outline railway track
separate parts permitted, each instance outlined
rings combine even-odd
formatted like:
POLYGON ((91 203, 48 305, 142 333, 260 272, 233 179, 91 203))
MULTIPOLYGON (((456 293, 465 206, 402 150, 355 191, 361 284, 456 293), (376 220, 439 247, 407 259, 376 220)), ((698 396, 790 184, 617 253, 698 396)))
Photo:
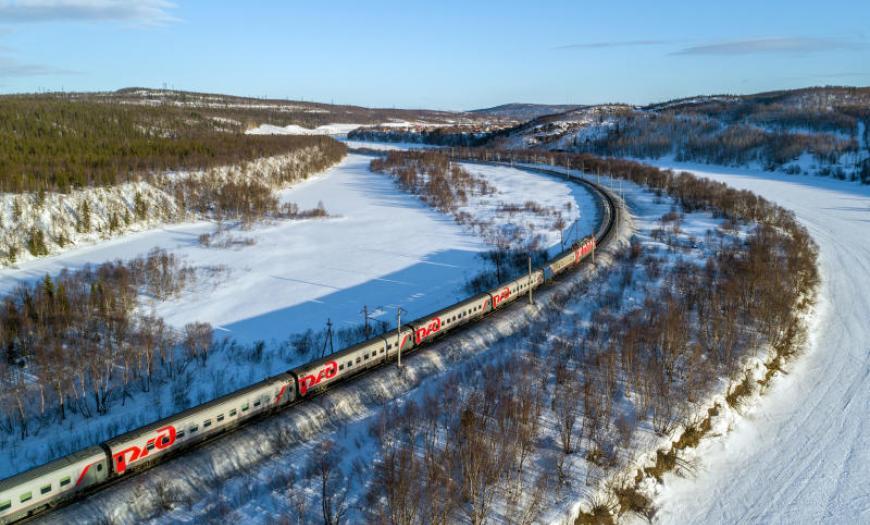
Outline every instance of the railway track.
MULTIPOLYGON (((353 375, 331 382, 328 387, 314 391, 308 395, 240 421, 237 425, 225 429, 199 441, 195 445, 168 450, 160 458, 149 463, 147 467, 138 469, 119 477, 112 478, 81 491, 73 498, 44 506, 36 509, 29 515, 16 521, 8 522, 0 518, 0 523, 27 523, 46 516, 52 512, 80 501, 94 494, 122 484, 129 480, 135 479, 155 466, 172 462, 192 451, 224 438, 239 430, 284 412, 336 389, 337 387, 350 385, 393 364, 394 360, 387 359, 382 362, 353 375)), ((557 178, 586 186, 598 196, 601 220, 594 235, 597 247, 607 246, 615 232, 620 218, 621 208, 616 197, 607 189, 585 178, 545 168, 523 166, 514 168, 557 178)), ((493 310, 479 321, 467 323, 436 338, 440 341, 462 333, 469 328, 494 316, 509 315, 499 310, 493 310)), ((584 260, 570 270, 556 275, 542 285, 542 289, 550 288, 563 280, 567 273, 571 273, 583 266, 584 260)), ((473 161, 461 161, 471 163, 502 166, 510 166, 506 163, 473 161)), ((429 351, 428 347, 419 351, 429 351)))

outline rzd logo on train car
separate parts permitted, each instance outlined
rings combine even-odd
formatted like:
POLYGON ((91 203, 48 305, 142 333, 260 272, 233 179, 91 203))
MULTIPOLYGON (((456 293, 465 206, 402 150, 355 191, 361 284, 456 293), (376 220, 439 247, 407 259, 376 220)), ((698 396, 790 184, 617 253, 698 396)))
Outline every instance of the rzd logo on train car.
POLYGON ((338 371, 338 364, 336 361, 332 361, 325 364, 318 372, 304 376, 299 378, 299 394, 304 395, 312 388, 325 380, 329 380, 336 376, 338 371))
POLYGON ((505 287, 500 293, 492 295, 492 306, 495 310, 501 303, 509 298, 511 294, 509 287, 505 287))
POLYGON ((161 450, 169 447, 176 441, 176 431, 175 427, 170 425, 157 430, 157 435, 147 440, 143 447, 135 446, 131 446, 113 455, 116 472, 121 475, 126 471, 128 466, 133 463, 148 456, 151 449, 155 448, 161 450))
POLYGON ((593 241, 588 241, 578 248, 575 252, 575 263, 578 262, 592 251, 595 245, 594 239, 593 241))
POLYGON ((435 317, 426 325, 415 330, 415 338, 416 344, 420 344, 422 340, 423 340, 431 335, 440 331, 442 323, 440 317, 435 317))

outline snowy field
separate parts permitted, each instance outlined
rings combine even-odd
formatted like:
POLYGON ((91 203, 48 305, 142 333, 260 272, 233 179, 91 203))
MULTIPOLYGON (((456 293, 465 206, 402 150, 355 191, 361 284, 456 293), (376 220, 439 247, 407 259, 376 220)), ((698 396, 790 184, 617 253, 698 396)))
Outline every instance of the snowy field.
MULTIPOLYGON (((481 267, 480 253, 487 245, 445 216, 429 209, 416 198, 398 191, 389 177, 368 172, 369 157, 351 154, 340 165, 281 194, 282 200, 296 202, 303 210, 323 203, 331 217, 323 220, 283 221, 258 225, 247 231, 231 230, 227 235, 255 240, 255 245, 228 249, 200 246, 198 236, 215 230, 213 222, 189 223, 133 234, 52 257, 34 260, 0 271, 0 292, 10 292, 19 282, 29 282, 65 268, 137 256, 154 247, 166 248, 192 266, 225 266, 229 272, 220 282, 188 291, 181 298, 155 305, 157 314, 176 327, 195 320, 213 323, 219 331, 242 342, 280 340, 299 330, 323 328, 328 317, 339 327, 362 323, 361 308, 366 305, 385 320, 391 320, 398 303, 413 316, 426 314, 464 296, 464 285, 481 267)), ((496 202, 522 203, 533 197, 544 205, 563 209, 566 202, 574 202, 573 212, 567 215, 571 237, 588 235, 597 223, 593 197, 582 187, 519 170, 466 165, 471 172, 487 179, 499 190, 495 195, 471 199, 466 211, 485 217, 495 213, 496 202)), ((553 250, 559 249, 559 233, 548 224, 520 214, 513 220, 533 223, 553 250)))
POLYGON ((337 123, 319 126, 316 128, 307 128, 297 125, 277 126, 269 124, 264 124, 246 131, 247 134, 258 135, 342 135, 360 127, 360 124, 348 124, 337 123))
POLYGON ((733 430, 723 438, 704 441, 698 451, 701 460, 696 479, 668 476, 659 499, 658 520, 663 523, 763 523, 767 524, 870 523, 870 368, 870 188, 851 183, 813 177, 799 177, 755 171, 673 163, 659 165, 688 171, 752 191, 794 211, 801 224, 805 225, 820 247, 822 285, 808 352, 794 361, 787 375, 776 380, 772 389, 742 417, 733 420, 733 430))
MULTIPOLYGON (((330 318, 336 330, 362 324, 362 308, 368 305, 370 317, 392 324, 397 306, 404 308, 406 320, 431 312, 466 296, 465 283, 484 267, 480 254, 488 245, 448 217, 430 209, 416 197, 401 192, 390 177, 368 171, 370 157, 350 154, 341 164, 282 193, 280 198, 310 209, 321 201, 331 216, 325 219, 282 221, 256 225, 248 231, 233 229, 221 235, 250 239, 255 243, 231 248, 203 247, 197 238, 215 230, 215 224, 203 221, 126 235, 97 245, 73 249, 60 255, 22 263, 19 267, 0 270, 0 290, 7 293, 20 283, 32 281, 67 268, 144 254, 154 247, 164 248, 194 267, 223 266, 216 281, 203 280, 174 300, 144 305, 176 328, 197 320, 214 324, 216 338, 228 338, 243 344, 266 341, 267 355, 262 361, 247 361, 235 350, 216 352, 205 367, 197 368, 191 385, 166 383, 148 393, 138 393, 123 407, 117 406, 106 416, 90 418, 71 417, 60 427, 51 422, 23 444, 14 436, 0 435, 0 454, 15 451, 13 460, 0 463, 0 478, 180 410, 172 390, 184 389, 189 403, 200 403, 312 358, 308 355, 298 355, 287 349, 287 337, 309 329, 322 330, 330 318)), ((494 201, 521 204, 532 196, 543 205, 563 208, 569 201, 573 207, 571 235, 589 235, 597 221, 593 197, 585 190, 559 180, 509 168, 495 169, 469 165, 469 169, 493 183, 498 194, 470 200, 469 209, 483 218, 493 213, 494 201)), ((537 225, 555 251, 559 248, 559 233, 545 223, 537 225)), ((519 215, 512 219, 532 223, 536 218, 519 215)))

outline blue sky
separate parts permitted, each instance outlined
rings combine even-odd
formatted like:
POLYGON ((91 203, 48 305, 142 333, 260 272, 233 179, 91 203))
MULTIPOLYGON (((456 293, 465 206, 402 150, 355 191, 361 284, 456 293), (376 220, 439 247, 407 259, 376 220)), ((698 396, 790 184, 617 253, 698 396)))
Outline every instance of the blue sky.
POLYGON ((713 2, 636 1, 466 2, 447 0, 416 2, 367 1, 75 0, 0 0, 0 92, 111 90, 127 86, 170 87, 200 91, 312 100, 373 106, 469 109, 511 102, 572 103, 626 102, 645 103, 698 94, 743 93, 816 85, 870 85, 870 2, 864 0, 713 2))

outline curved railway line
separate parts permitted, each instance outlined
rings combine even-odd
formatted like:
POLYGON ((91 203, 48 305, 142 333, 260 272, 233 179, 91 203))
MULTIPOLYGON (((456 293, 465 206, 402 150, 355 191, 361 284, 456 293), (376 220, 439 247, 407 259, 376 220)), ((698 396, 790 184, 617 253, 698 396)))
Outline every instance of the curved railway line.
MULTIPOLYGON (((570 270, 580 267, 590 255, 594 259, 595 248, 607 245, 612 240, 621 210, 617 198, 605 188, 585 178, 543 168, 523 167, 519 169, 556 177, 586 186, 598 196, 601 220, 594 236, 578 241, 527 275, 503 284, 489 292, 472 296, 439 311, 409 322, 388 335, 371 339, 190 409, 108 440, 100 444, 0 481, 0 524, 25 522, 132 478, 142 472, 251 424, 314 398, 341 384, 345 384, 390 365, 404 354, 428 346, 431 342, 461 331, 543 286, 551 286, 570 270)), ((505 165, 497 162, 483 162, 492 165, 505 165)))

